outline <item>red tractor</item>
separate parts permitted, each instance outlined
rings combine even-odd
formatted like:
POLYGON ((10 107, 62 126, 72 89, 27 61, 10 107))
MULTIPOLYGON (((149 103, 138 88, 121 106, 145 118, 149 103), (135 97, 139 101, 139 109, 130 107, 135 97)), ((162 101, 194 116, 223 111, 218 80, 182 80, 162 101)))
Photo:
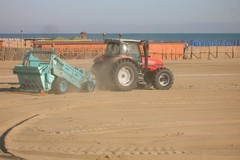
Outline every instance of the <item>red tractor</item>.
POLYGON ((105 42, 107 44, 106 53, 94 59, 94 63, 92 67, 92 70, 96 77, 97 82, 97 86, 102 87, 109 89, 114 89, 122 91, 129 91, 137 87, 140 88, 149 88, 152 86, 156 89, 163 90, 167 90, 172 87, 174 79, 172 72, 169 69, 165 68, 163 62, 149 57, 148 53, 149 45, 148 41, 139 40, 121 39, 106 39, 105 42))

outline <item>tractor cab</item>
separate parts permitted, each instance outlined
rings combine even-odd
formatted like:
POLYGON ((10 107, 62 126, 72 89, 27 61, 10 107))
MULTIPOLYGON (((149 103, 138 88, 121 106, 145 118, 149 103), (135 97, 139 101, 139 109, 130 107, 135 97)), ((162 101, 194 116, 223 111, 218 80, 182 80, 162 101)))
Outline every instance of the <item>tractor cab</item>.
POLYGON ((128 57, 135 61, 141 61, 141 53, 139 47, 139 45, 140 41, 134 40, 116 39, 108 39, 104 42, 107 43, 106 54, 108 56, 113 56, 111 57, 118 56, 130 56, 128 57))
POLYGON ((104 42, 107 43, 106 54, 107 57, 112 57, 110 58, 117 57, 128 58, 135 62, 140 67, 143 72, 143 70, 147 71, 147 69, 152 71, 158 69, 156 68, 164 67, 164 63, 161 61, 150 57, 148 53, 149 47, 149 42, 147 41, 134 40, 124 39, 108 39, 104 42))

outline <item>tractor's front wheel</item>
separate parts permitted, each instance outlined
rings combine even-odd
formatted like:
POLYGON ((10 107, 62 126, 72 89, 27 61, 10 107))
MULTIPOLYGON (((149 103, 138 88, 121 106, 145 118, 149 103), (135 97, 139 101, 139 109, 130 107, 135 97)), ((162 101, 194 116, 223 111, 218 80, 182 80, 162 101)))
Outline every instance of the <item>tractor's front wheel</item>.
POLYGON ((173 84, 174 80, 173 74, 172 73, 169 69, 165 68, 161 68, 157 70, 156 70, 153 77, 153 85, 155 89, 163 90, 167 90, 171 88, 173 84))
POLYGON ((115 64, 112 71, 112 81, 116 89, 120 90, 121 91, 129 91, 136 87, 137 86, 138 78, 138 73, 137 68, 131 61, 127 61, 121 61, 115 64))
POLYGON ((57 94, 65 94, 67 91, 69 87, 69 84, 65 79, 61 78, 57 78, 54 82, 53 87, 53 91, 57 94))

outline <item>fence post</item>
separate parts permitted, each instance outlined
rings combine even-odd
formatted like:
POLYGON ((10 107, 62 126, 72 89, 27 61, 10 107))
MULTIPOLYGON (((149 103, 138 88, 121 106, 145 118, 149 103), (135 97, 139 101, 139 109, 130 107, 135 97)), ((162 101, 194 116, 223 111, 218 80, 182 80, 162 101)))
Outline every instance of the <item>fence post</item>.
POLYGON ((190 59, 192 59, 192 54, 193 46, 191 46, 191 50, 190 59))
POLYGON ((208 46, 208 60, 212 59, 210 57, 211 55, 210 46, 208 46))
POLYGON ((235 56, 234 51, 234 46, 232 46, 232 58, 236 57, 235 56))

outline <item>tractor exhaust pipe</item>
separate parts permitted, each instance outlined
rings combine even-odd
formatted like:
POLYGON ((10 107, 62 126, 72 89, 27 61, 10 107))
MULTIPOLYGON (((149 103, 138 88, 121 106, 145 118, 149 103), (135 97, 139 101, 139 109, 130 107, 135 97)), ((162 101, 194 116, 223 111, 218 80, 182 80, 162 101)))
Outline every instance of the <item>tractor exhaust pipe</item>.
POLYGON ((122 33, 120 31, 119 35, 119 39, 123 38, 122 37, 122 33))
POLYGON ((144 46, 145 63, 145 67, 144 72, 145 74, 148 70, 148 58, 149 46, 149 42, 147 41, 145 41, 143 48, 144 46))

